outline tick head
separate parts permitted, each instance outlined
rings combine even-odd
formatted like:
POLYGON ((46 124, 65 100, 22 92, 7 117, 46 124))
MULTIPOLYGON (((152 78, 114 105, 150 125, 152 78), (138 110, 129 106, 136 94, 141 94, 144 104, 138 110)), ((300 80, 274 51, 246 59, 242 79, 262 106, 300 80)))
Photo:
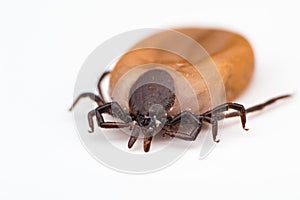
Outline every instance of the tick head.
POLYGON ((149 110, 149 116, 151 119, 152 124, 157 128, 161 126, 163 126, 166 121, 167 114, 163 106, 159 104, 155 104, 151 106, 149 110))
POLYGON ((164 125, 166 121, 167 117, 167 114, 163 106, 159 104, 153 104, 155 105, 150 106, 148 113, 145 115, 138 114, 135 118, 135 120, 140 127, 144 129, 147 129, 152 130, 155 132, 159 132, 164 125))

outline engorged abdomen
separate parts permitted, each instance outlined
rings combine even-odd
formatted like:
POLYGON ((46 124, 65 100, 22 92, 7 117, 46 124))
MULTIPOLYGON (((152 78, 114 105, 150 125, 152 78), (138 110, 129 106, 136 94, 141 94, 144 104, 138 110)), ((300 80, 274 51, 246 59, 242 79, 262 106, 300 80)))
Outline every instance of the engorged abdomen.
MULTIPOLYGON (((251 46, 245 38, 235 33, 221 30, 193 28, 183 28, 174 30, 183 33, 201 44, 217 67, 218 70, 225 89, 226 97, 226 101, 231 101, 238 97, 245 89, 248 85, 253 75, 254 67, 254 55, 251 46)), ((211 108, 211 97, 205 77, 198 73, 191 63, 180 56, 164 50, 152 48, 141 48, 147 46, 157 46, 154 44, 163 44, 167 46, 177 42, 176 40, 172 39, 172 36, 169 37, 169 32, 160 32, 136 44, 133 48, 134 50, 127 53, 120 59, 112 71, 110 79, 110 91, 113 91, 115 86, 120 78, 128 71, 148 63, 159 63, 172 68, 182 74, 183 77, 189 82, 196 94, 198 99, 200 113, 211 108)), ((186 45, 183 44, 183 51, 188 52, 193 57, 197 57, 197 55, 193 55, 194 51, 192 46, 186 45)), ((196 62, 200 65, 204 65, 208 58, 204 58, 196 62)), ((211 69, 203 69, 208 71, 211 69)))

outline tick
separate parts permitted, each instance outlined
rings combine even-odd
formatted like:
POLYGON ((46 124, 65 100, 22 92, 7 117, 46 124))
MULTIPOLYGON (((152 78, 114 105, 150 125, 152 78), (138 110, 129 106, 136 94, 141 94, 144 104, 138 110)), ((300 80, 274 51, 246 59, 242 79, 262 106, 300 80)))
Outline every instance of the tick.
MULTIPOLYGON (((156 49, 147 48, 130 51, 123 55, 111 72, 105 72, 100 78, 98 82, 98 95, 88 92, 78 96, 71 107, 70 111, 76 106, 80 99, 88 97, 97 103, 98 107, 92 110, 88 113, 89 132, 94 132, 94 123, 93 118, 95 117, 99 127, 104 128, 128 128, 132 131, 128 143, 128 148, 132 147, 141 134, 144 139, 144 151, 149 152, 153 136, 158 133, 192 141, 196 139, 199 134, 204 123, 212 125, 212 137, 215 142, 220 142, 217 137, 219 120, 232 117, 240 117, 242 128, 246 131, 246 114, 252 112, 262 109, 280 99, 289 97, 291 95, 283 95, 269 100, 261 104, 246 109, 242 104, 232 102, 235 98, 243 92, 252 78, 254 66, 254 57, 252 49, 248 41, 243 37, 235 33, 221 30, 211 29, 189 28, 180 28, 175 30, 190 37, 203 46, 216 65, 221 75, 222 83, 225 87, 226 97, 228 102, 210 109, 210 97, 208 89, 203 78, 195 72, 194 67, 184 59, 172 53, 156 49), (108 102, 104 100, 101 84, 104 78, 108 75, 110 76, 109 90, 111 95, 122 75, 134 69, 138 69, 145 64, 150 64, 150 67, 139 72, 130 80, 131 84, 127 91, 120 91, 126 99, 126 105, 121 105, 118 100, 108 102), (159 63, 167 66, 178 72, 191 84, 196 96, 199 106, 199 110, 178 110, 178 103, 179 92, 184 93, 185 91, 178 92, 178 81, 167 68, 153 64, 152 68, 150 63, 159 63), (120 119, 116 121, 109 122, 104 119, 103 114, 108 114, 120 119), (192 127, 188 132, 183 132, 178 129, 183 126, 192 127), (233 112, 227 113, 228 110, 233 110, 233 112)), ((135 47, 142 46, 146 43, 173 43, 172 36, 168 37, 167 32, 162 32, 149 37, 135 45, 135 47)), ((190 48, 185 46, 186 50, 192 52, 192 47, 190 48)))

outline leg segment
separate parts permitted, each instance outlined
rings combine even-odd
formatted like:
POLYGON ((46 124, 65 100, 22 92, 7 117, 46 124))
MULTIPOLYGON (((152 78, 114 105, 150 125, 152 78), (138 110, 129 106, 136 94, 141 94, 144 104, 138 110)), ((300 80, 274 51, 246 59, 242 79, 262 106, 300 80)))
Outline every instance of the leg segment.
POLYGON ((87 97, 94 101, 98 104, 98 106, 105 104, 104 98, 103 97, 103 93, 101 87, 100 88, 101 83, 105 77, 106 76, 111 72, 109 71, 105 72, 104 72, 100 78, 97 85, 99 93, 99 96, 89 92, 83 93, 78 96, 72 105, 69 109, 69 111, 72 111, 77 104, 82 98, 86 98, 87 97))
POLYGON ((87 131, 90 133, 94 132, 94 125, 93 118, 96 114, 95 110, 93 110, 89 112, 88 115, 88 121, 90 129, 87 131))
MULTIPOLYGON (((193 130, 190 134, 183 133, 177 132, 173 135, 181 139, 188 140, 192 141, 196 139, 202 127, 202 124, 200 120, 195 116, 191 113, 187 111, 185 111, 176 116, 168 122, 165 125, 170 127, 175 125, 181 122, 183 125, 186 124, 193 124, 195 128, 193 130)), ((166 131, 166 134, 168 134, 168 131, 166 131)))
POLYGON ((201 116, 206 117, 219 119, 218 116, 221 113, 230 109, 236 110, 241 119, 242 126, 244 130, 248 130, 249 129, 245 128, 246 120, 246 111, 243 105, 236 103, 226 103, 221 105, 220 105, 211 110, 200 115, 201 116), (215 114, 216 116, 216 117, 214 116, 215 114))
POLYGON ((132 120, 130 116, 131 115, 126 114, 123 110, 118 103, 114 102, 110 102, 112 103, 107 103, 103 105, 100 106, 94 110, 89 112, 88 117, 89 123, 91 130, 92 133, 94 129, 93 126, 92 118, 96 115, 98 126, 104 128, 122 128, 130 126, 129 124, 132 120), (114 116, 117 117, 123 121, 124 122, 105 122, 102 115, 102 114, 106 113, 114 116))
MULTIPOLYGON (((248 113, 256 111, 261 110, 265 107, 276 102, 277 101, 281 99, 287 98, 291 96, 292 95, 281 95, 283 96, 276 97, 269 100, 265 102, 251 107, 247 109, 246 108, 246 113, 248 113)), ((239 116, 239 113, 237 112, 231 112, 233 113, 229 113, 225 115, 225 118, 229 118, 239 116)))
MULTIPOLYGON (((99 121, 97 117, 97 120, 98 126, 104 128, 124 128, 129 126, 129 124, 128 123, 116 122, 104 122, 102 115, 100 115, 100 119, 99 121)), ((89 130, 90 133, 94 132, 94 126, 93 117, 98 115, 96 113, 98 112, 95 110, 93 110, 88 113, 88 121, 90 129, 89 130)))
POLYGON ((103 100, 104 102, 103 92, 102 91, 101 84, 104 78, 109 74, 110 74, 110 71, 107 71, 103 73, 100 78, 97 85, 98 90, 99 94, 99 95, 103 100))
POLYGON ((101 97, 89 92, 85 92, 87 93, 83 93, 78 96, 72 105, 69 109, 69 111, 72 111, 77 104, 82 98, 86 98, 87 97, 94 101, 99 105, 103 105, 104 104, 104 100, 101 97))
POLYGON ((218 121, 216 119, 207 117, 203 117, 203 120, 206 122, 211 124, 212 126, 212 133, 213 139, 215 142, 219 142, 221 140, 217 139, 218 129, 218 121))

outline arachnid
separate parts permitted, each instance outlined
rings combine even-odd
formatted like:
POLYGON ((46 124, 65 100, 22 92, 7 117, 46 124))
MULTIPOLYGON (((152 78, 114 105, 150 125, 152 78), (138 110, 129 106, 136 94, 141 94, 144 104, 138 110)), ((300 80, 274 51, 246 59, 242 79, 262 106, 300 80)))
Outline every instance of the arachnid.
MULTIPOLYGON (((214 141, 218 142, 217 136, 218 130, 218 121, 225 118, 239 116, 242 124, 243 129, 247 130, 245 126, 246 122, 246 114, 255 111, 259 110, 276 101, 283 98, 289 97, 291 95, 285 95, 274 98, 264 103, 245 109, 243 105, 230 102, 222 104, 210 109, 208 90, 203 79, 200 75, 196 75, 190 63, 177 55, 157 49, 145 48, 127 52, 119 61, 111 72, 105 72, 99 80, 98 85, 99 95, 87 92, 80 95, 74 102, 70 109, 71 111, 81 98, 88 97, 97 103, 98 107, 88 113, 88 120, 90 128, 90 132, 94 132, 94 127, 93 118, 95 117, 99 127, 104 128, 124 128, 129 127, 131 130, 131 135, 128 142, 128 148, 132 147, 140 135, 143 135, 144 141, 144 151, 148 152, 150 149, 152 138, 158 132, 174 137, 192 141, 196 139, 201 130, 203 123, 209 123, 212 127, 212 136, 214 141), (106 102, 103 97, 101 82, 106 75, 110 75, 110 92, 114 89, 121 76, 131 70, 150 63, 159 63, 168 66, 184 76, 187 81, 190 82, 195 92, 199 106, 198 112, 189 110, 178 111, 176 102, 178 95, 176 88, 177 81, 171 73, 163 67, 151 67, 139 73, 131 80, 131 84, 127 91, 127 105, 128 109, 124 110, 124 106, 121 106, 118 101, 106 102), (109 114, 121 120, 117 122, 108 122, 103 118, 103 114, 109 114), (178 131, 178 126, 184 126, 187 125, 192 126, 191 131, 185 133, 178 131), (230 110, 235 110, 229 114, 224 112, 230 110)), ((250 81, 253 73, 254 62, 254 58, 251 46, 242 36, 231 32, 211 29, 187 28, 175 30, 190 37, 203 46, 216 65, 220 73, 225 89, 227 100, 231 101, 239 95, 246 87, 250 81)), ((143 46, 147 43, 173 43, 172 36, 168 37, 167 33, 162 32, 148 38, 135 45, 135 47, 143 46)), ((193 52, 188 46, 184 46, 188 51, 193 52)))

